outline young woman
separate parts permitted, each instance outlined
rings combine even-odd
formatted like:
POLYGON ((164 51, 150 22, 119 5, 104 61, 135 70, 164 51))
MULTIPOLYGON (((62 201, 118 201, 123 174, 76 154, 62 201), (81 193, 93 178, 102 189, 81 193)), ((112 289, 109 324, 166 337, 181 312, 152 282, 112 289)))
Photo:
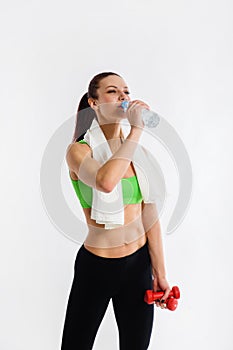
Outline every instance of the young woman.
POLYGON ((127 85, 123 78, 116 73, 105 72, 97 75, 90 82, 87 93, 81 99, 78 110, 74 135, 72 142, 67 149, 66 159, 69 169, 71 179, 83 209, 88 227, 88 234, 86 240, 77 253, 74 269, 74 277, 68 302, 61 347, 62 350, 87 350, 92 349, 97 332, 110 300, 112 301, 115 316, 119 332, 119 340, 120 350, 146 350, 149 345, 153 323, 154 305, 149 305, 143 300, 146 289, 163 290, 165 294, 162 300, 155 303, 158 307, 164 308, 166 300, 171 289, 166 279, 161 232, 155 204, 144 204, 132 159, 144 127, 141 117, 142 108, 150 109, 147 104, 139 100, 131 101, 127 85), (106 230, 104 224, 100 224, 91 218, 91 200, 92 188, 109 194, 120 181, 122 185, 124 202, 124 225, 111 229, 106 230), (93 158, 92 151, 88 143, 82 140, 93 118, 95 117, 112 151, 112 157, 102 164, 93 158), (129 134, 124 140, 120 122, 123 118, 127 118, 131 126, 129 134), (125 100, 130 103, 126 114, 122 108, 121 104, 125 100), (89 115, 81 119, 81 112, 89 110, 89 115), (131 196, 127 197, 129 189, 134 192, 131 196))

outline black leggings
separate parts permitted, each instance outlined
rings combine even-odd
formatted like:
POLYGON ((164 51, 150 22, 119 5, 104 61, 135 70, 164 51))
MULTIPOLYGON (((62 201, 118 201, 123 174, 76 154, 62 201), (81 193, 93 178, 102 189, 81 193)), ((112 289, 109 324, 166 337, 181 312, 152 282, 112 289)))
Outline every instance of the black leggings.
POLYGON ((97 332, 111 298, 113 304, 114 312, 119 332, 119 338, 120 350, 146 350, 149 345, 154 316, 154 305, 149 305, 144 302, 144 294, 147 289, 152 289, 152 283, 151 262, 147 243, 142 247, 130 255, 119 258, 108 258, 100 257, 90 252, 82 245, 77 254, 74 267, 74 277, 68 302, 62 340, 61 350, 88 350, 92 349, 97 332))

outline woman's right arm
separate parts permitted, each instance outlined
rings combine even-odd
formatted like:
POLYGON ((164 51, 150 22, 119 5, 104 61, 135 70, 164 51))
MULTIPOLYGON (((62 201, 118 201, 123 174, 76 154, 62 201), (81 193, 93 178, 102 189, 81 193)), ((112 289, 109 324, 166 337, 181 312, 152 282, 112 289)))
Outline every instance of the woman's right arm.
POLYGON ((82 182, 100 191, 108 193, 112 191, 113 189, 121 179, 127 170, 131 162, 143 129, 136 126, 131 126, 131 130, 124 142, 108 161, 101 165, 100 163, 91 157, 91 149, 86 145, 77 143, 73 143, 68 146, 66 155, 66 159, 69 169, 75 173, 82 182))

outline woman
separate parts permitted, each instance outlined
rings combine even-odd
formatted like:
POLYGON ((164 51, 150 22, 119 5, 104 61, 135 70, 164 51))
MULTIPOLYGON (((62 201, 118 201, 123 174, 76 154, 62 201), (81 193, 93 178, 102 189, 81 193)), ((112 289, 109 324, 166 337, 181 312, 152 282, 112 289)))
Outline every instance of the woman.
MULTIPOLYGON (((137 180, 132 158, 144 127, 141 117, 142 108, 150 109, 148 105, 142 101, 138 100, 131 101, 128 88, 122 77, 115 73, 106 72, 96 75, 90 82, 87 93, 82 98, 79 105, 73 142, 68 146, 66 158, 72 182, 82 205, 89 231, 86 240, 79 250, 75 262, 73 282, 68 302, 62 340, 62 350, 87 350, 92 349, 98 329, 111 299, 119 332, 119 344, 121 350, 146 350, 149 345, 153 323, 154 305, 149 305, 143 300, 146 289, 164 290, 163 300, 156 301, 156 305, 162 308, 166 307, 165 302, 171 289, 166 279, 160 224, 157 215, 155 204, 145 204, 141 195, 138 182, 131 183, 137 180), (104 224, 97 223, 91 216, 91 202, 82 195, 95 189, 109 194, 119 182, 129 181, 134 192, 124 207, 124 225, 106 230, 104 224), (95 117, 112 151, 112 157, 101 165, 93 156, 92 151, 88 143, 81 140, 95 117), (128 135, 124 141, 120 121, 126 117, 131 127, 128 135), (79 115, 88 108, 90 113, 82 120, 87 123, 85 128, 79 115), (129 101, 129 106, 126 114, 120 105, 124 101, 129 101)), ((127 186, 122 185, 123 191, 127 192, 127 186)))

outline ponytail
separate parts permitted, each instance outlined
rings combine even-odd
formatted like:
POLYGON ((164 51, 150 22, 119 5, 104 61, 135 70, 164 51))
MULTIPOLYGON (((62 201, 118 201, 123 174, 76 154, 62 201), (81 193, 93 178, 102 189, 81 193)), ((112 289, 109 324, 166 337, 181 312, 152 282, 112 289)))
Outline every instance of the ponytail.
POLYGON ((76 116, 75 130, 73 135, 72 142, 72 143, 78 141, 82 140, 87 130, 89 129, 94 118, 96 118, 96 114, 95 112, 90 106, 88 102, 88 93, 85 93, 82 97, 79 104, 76 116))

